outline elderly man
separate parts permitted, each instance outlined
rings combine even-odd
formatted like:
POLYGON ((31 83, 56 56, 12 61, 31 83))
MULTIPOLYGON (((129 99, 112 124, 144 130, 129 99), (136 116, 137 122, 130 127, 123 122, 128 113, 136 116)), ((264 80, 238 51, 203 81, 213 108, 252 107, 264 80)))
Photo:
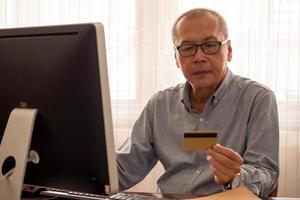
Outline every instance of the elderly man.
POLYGON ((274 94, 269 88, 249 79, 234 75, 227 66, 232 57, 232 49, 228 35, 227 25, 222 16, 213 10, 199 8, 183 13, 175 22, 172 31, 176 63, 186 78, 186 82, 159 92, 152 96, 133 128, 132 134, 119 149, 117 157, 120 188, 125 189, 131 187, 143 179, 159 160, 162 164, 165 170, 157 181, 158 187, 162 193, 189 193, 206 195, 237 187, 242 184, 259 196, 267 196, 277 184, 279 172, 278 161, 279 130, 278 125, 278 117, 276 101, 274 94), (194 131, 197 130, 218 130, 218 143, 205 151, 199 152, 186 150, 182 147, 184 131, 194 131))

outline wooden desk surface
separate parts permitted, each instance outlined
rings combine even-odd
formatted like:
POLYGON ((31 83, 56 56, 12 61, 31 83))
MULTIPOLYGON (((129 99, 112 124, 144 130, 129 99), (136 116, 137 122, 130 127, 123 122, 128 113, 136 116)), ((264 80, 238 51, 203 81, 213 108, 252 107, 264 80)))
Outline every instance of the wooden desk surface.
POLYGON ((294 198, 280 197, 271 197, 273 198, 268 197, 270 198, 265 198, 262 200, 300 200, 300 198, 294 198))
MULTIPOLYGON (((273 197, 271 198, 265 198, 262 200, 300 200, 300 198, 293 198, 277 197, 273 197)), ((35 197, 29 198, 30 197, 26 198, 21 198, 21 200, 42 200, 49 199, 49 197, 35 197)), ((178 197, 175 198, 175 196, 173 196, 175 199, 181 199, 178 197)), ((58 198, 55 200, 59 200, 58 198)), ((185 199, 187 198, 185 197, 184 197, 185 199)))
MULTIPOLYGON (((220 200, 224 199, 239 200, 242 198, 244 200, 257 200, 261 199, 256 196, 249 190, 246 187, 242 186, 241 187, 223 192, 207 196, 194 195, 186 194, 170 194, 154 193, 134 192, 127 192, 130 194, 135 194, 152 197, 160 198, 173 199, 194 200, 220 200)), ((295 198, 275 197, 269 198, 263 198, 263 200, 300 200, 300 198, 295 198)), ((23 200, 42 200, 49 199, 49 197, 41 196, 39 197, 32 197, 20 198, 23 200)), ((57 199, 66 199, 64 198, 54 198, 57 199)))

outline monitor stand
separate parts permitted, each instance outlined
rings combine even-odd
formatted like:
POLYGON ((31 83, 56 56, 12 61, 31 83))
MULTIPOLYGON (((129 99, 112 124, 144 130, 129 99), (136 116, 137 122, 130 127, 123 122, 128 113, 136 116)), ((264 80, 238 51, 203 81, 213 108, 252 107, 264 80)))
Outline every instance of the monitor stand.
POLYGON ((15 200, 20 200, 23 184, 26 167, 31 140, 32 133, 37 112, 37 109, 30 109, 16 108, 10 114, 0 147, 0 199, 15 200))

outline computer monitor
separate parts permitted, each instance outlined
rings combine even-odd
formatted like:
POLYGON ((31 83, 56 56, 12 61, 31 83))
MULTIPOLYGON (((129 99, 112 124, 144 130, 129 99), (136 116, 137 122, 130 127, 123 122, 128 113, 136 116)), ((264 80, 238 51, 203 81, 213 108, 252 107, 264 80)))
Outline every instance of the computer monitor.
POLYGON ((116 192, 118 188, 118 184, 113 136, 112 121, 105 47, 104 32, 103 26, 99 23, 93 24, 81 24, 23 28, 4 29, 0 30, 0 139, 2 138, 10 114, 14 108, 33 108, 38 110, 32 135, 30 149, 38 153, 38 163, 28 162, 24 182, 26 184, 62 190, 103 195, 116 192))

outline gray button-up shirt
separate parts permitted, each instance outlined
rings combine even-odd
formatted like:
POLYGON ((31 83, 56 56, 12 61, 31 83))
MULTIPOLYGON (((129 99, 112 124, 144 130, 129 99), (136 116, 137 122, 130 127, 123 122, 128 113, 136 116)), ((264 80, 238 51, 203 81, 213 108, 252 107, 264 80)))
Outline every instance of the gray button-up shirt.
POLYGON ((228 69, 225 77, 217 91, 206 102, 203 112, 198 112, 192 109, 188 95, 191 87, 188 83, 178 85, 159 92, 152 96, 142 113, 134 125, 131 137, 121 146, 117 153, 117 157, 120 189, 127 189, 142 180, 159 160, 162 164, 165 170, 157 182, 159 189, 164 193, 181 193, 210 194, 222 191, 222 187, 215 183, 214 179, 204 152, 194 152, 183 150, 183 135, 185 131, 202 130, 218 130, 218 143, 236 151, 243 157, 244 161, 241 172, 241 180, 248 188, 258 195, 267 196, 276 185, 279 173, 278 160, 279 137, 278 116, 276 100, 273 92, 268 88, 252 80, 235 75, 228 69))

